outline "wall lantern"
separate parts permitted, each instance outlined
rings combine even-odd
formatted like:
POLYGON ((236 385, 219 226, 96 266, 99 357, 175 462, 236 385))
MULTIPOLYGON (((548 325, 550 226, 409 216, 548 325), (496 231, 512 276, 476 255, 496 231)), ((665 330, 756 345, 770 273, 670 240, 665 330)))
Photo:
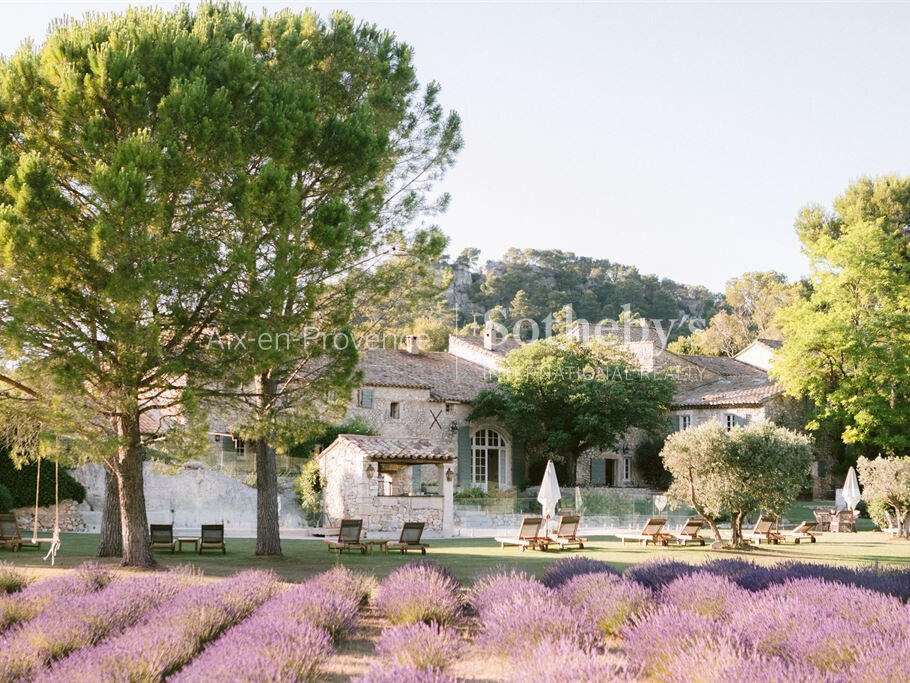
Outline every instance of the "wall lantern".
POLYGON ((366 474, 367 478, 371 480, 374 477, 375 471, 373 464, 369 464, 366 469, 366 474))
POLYGON ((452 482, 454 478, 454 470, 450 467, 451 468, 447 468, 445 476, 447 482, 452 482))
POLYGON ((454 421, 451 421, 449 426, 450 432, 455 433, 458 431, 458 426, 457 421, 453 420, 454 421))

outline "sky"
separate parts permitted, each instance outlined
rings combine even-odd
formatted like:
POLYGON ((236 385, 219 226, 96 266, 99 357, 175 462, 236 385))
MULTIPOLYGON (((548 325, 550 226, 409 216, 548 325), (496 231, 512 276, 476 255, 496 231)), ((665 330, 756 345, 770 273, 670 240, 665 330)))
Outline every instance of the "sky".
MULTIPOLYGON (((440 188, 452 194, 451 208, 437 222, 451 239, 449 253, 454 256, 467 247, 480 247, 483 259, 497 259, 509 248, 559 249, 636 266, 643 272, 721 291, 727 279, 752 270, 776 270, 796 279, 809 271, 792 226, 799 209, 812 202, 829 206, 851 181, 863 176, 910 172, 910 90, 907 86, 909 4, 821 4, 426 3, 248 2, 250 9, 312 6, 324 15, 337 7, 388 29, 414 48, 418 78, 440 82, 442 102, 461 115, 466 146, 440 188)), ((28 36, 40 43, 52 18, 124 8, 121 2, 6 2, 1 2, 0 53, 9 54, 28 36)))

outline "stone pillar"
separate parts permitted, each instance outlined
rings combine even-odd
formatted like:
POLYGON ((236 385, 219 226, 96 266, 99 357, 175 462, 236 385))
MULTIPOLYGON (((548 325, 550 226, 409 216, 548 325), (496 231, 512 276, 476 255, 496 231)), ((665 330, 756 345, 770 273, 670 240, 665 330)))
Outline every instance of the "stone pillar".
POLYGON ((455 462, 438 465, 437 474, 440 485, 440 491, 442 495, 442 537, 451 537, 454 533, 454 503, 455 469, 455 462), (447 470, 452 470, 451 482, 446 474, 447 470))

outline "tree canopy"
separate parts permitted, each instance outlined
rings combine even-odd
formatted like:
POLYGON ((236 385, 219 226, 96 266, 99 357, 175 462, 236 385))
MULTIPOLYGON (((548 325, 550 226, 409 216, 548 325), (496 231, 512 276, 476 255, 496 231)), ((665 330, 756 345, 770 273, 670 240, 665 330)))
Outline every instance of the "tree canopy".
POLYGON ((764 421, 728 430, 716 420, 672 434, 667 439, 661 454, 666 468, 673 478, 669 491, 671 497, 689 504, 710 523, 719 544, 721 539, 716 520, 729 516, 732 524, 732 545, 742 543, 742 523, 748 515, 757 511, 767 514, 780 515, 808 483, 812 457, 811 440, 806 436, 764 421))
POLYGON ((910 447, 910 311, 910 191, 910 179, 889 177, 859 180, 834 202, 833 211, 811 206, 803 211, 797 221, 797 230, 811 265, 811 293, 807 299, 799 300, 780 311, 778 319, 786 341, 777 355, 772 373, 791 395, 812 399, 818 418, 809 426, 816 427, 825 420, 842 425, 842 437, 845 443, 868 444, 887 453, 898 453, 910 447))
POLYGON ((577 458, 588 449, 606 449, 616 445, 629 429, 635 427, 650 431, 662 428, 674 389, 674 382, 666 377, 641 373, 634 360, 615 345, 600 340, 584 343, 561 337, 524 345, 506 354, 495 387, 481 392, 472 403, 471 420, 497 417, 525 447, 530 458, 553 458, 564 461, 569 478, 568 485, 575 485, 577 458))
POLYGON ((868 503, 870 514, 877 523, 898 530, 899 536, 910 537, 910 457, 878 457, 873 459, 859 457, 857 469, 862 490, 862 497, 868 503))

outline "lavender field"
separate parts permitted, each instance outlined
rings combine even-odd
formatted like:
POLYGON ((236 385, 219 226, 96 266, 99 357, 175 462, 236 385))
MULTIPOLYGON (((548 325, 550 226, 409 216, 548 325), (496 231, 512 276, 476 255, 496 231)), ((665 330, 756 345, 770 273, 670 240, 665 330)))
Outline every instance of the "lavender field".
POLYGON ((514 568, 495 568, 463 586, 444 566, 423 562, 406 563, 379 583, 370 576, 339 567, 298 584, 282 584, 271 572, 247 571, 216 582, 187 571, 123 578, 90 564, 56 578, 33 582, 5 567, 0 605, 0 681, 312 681, 327 676, 372 682, 486 680, 537 681, 910 681, 910 570, 852 569, 794 562, 763 567, 738 559, 711 561, 697 566, 665 559, 638 564, 621 574, 605 563, 579 556, 554 562, 542 580, 514 568), (329 666, 367 620, 379 625, 362 670, 346 672, 329 666))

